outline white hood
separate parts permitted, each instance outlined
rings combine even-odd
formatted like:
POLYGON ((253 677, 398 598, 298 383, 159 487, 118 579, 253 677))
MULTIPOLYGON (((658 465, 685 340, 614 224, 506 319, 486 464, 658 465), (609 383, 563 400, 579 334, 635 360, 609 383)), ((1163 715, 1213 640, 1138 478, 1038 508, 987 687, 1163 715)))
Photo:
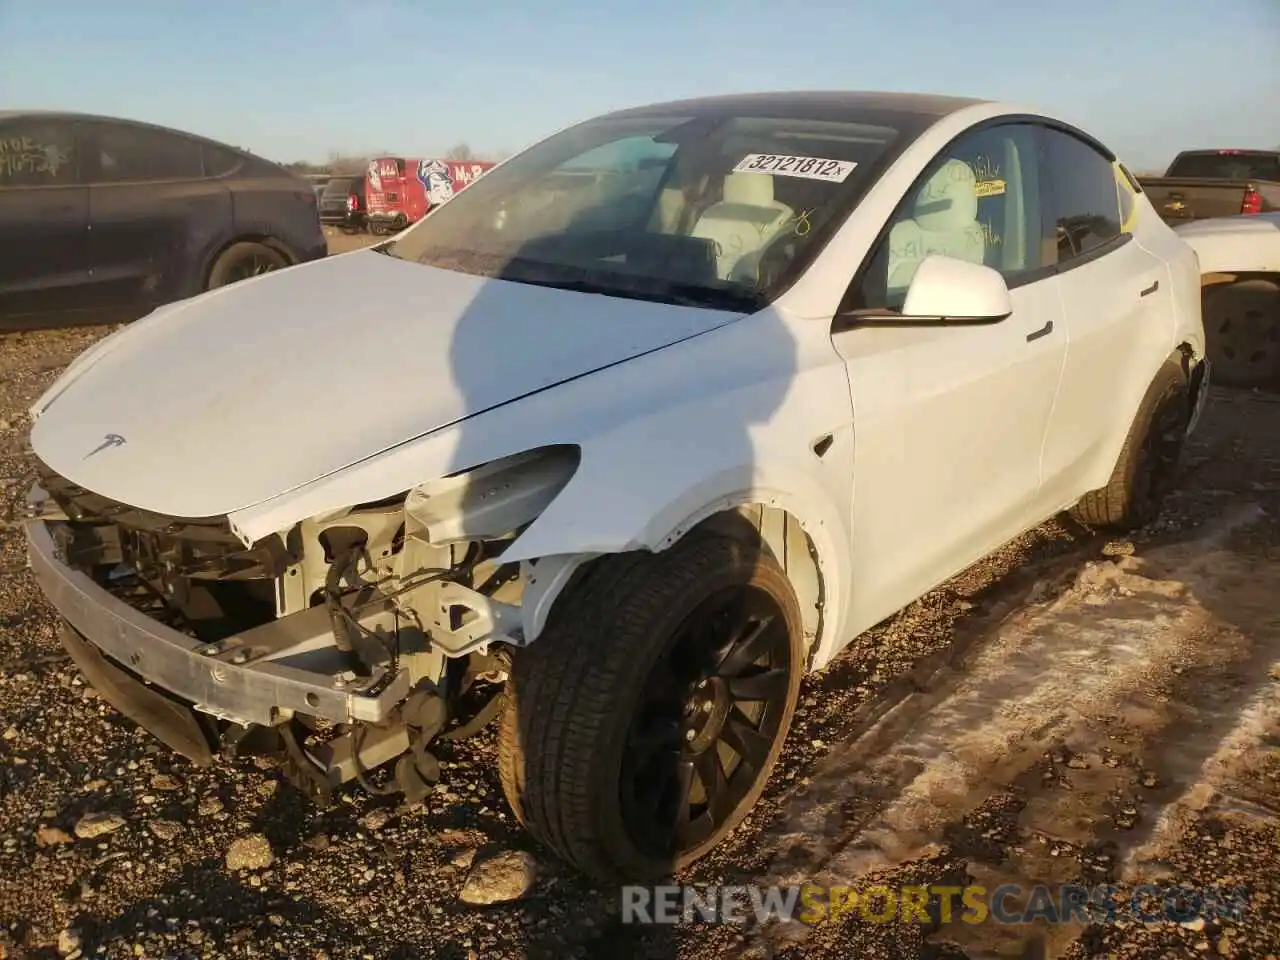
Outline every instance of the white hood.
POLYGON ((362 251, 280 271, 171 305, 102 342, 73 363, 33 409, 32 450, 53 470, 101 496, 160 513, 184 517, 218 516, 256 504, 421 435, 549 386, 688 338, 740 318, 739 314, 557 290, 451 272, 362 251))

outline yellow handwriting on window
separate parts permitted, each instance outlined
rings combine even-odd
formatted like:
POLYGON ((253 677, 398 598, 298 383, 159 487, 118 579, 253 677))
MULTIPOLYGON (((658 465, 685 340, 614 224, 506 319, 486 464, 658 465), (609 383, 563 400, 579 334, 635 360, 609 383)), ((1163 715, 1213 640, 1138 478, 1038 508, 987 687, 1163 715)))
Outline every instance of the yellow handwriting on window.
POLYGON ((778 225, 777 230, 771 230, 772 221, 763 222, 757 225, 757 229, 762 240, 770 233, 783 233, 790 230, 795 237, 804 237, 813 229, 809 218, 815 213, 815 209, 811 208, 790 215, 778 225))
POLYGON ((0 178, 7 178, 22 173, 47 174, 52 177, 57 175, 58 171, 69 162, 69 153, 52 144, 41 144, 28 137, 18 137, 0 138, 0 178))
POLYGON ((998 162, 988 156, 980 154, 967 162, 977 181, 1001 180, 1001 168, 998 162))

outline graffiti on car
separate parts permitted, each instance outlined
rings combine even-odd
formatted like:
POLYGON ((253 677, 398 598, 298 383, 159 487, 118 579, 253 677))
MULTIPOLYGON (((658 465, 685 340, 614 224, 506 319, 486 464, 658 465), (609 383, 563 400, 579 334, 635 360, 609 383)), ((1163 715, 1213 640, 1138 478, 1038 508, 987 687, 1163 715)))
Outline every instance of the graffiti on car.
POLYGON ((27 136, 0 138, 0 178, 16 177, 20 174, 46 174, 51 178, 56 177, 59 171, 70 162, 70 151, 51 143, 44 143, 27 136))

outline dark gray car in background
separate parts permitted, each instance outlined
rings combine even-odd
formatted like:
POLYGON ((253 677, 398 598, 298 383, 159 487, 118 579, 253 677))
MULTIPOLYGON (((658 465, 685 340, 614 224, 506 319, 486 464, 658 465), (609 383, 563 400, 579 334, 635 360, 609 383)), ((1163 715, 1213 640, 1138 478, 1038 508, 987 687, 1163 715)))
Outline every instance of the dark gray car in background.
POLYGON ((328 250, 319 221, 316 194, 309 181, 248 152, 185 132, 129 120, 81 114, 30 111, 0 114, 0 329, 128 321, 143 316, 155 307, 254 275, 323 257, 328 250))
POLYGON ((367 227, 368 204, 365 173, 336 175, 330 177, 318 198, 321 224, 335 226, 347 232, 359 232, 367 227))

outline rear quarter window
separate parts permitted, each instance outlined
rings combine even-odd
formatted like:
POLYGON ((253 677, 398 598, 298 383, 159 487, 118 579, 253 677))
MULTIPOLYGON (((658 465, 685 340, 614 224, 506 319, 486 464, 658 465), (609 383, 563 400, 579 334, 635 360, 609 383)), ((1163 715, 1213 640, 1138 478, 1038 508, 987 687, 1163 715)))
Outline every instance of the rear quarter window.
POLYGON ((1137 206, 1136 199, 1139 189, 1136 183, 1125 167, 1118 160, 1115 164, 1116 180, 1116 186, 1121 218, 1121 231, 1125 233, 1131 233, 1136 222, 1137 206))
MULTIPOLYGON (((263 158, 252 155, 246 155, 243 159, 243 164, 239 171, 241 177, 277 180, 282 181, 290 189, 296 189, 299 179, 306 183, 305 179, 291 173, 282 167, 263 158)), ((315 186, 307 182, 306 186, 315 186)))
POLYGON ((244 158, 236 152, 220 146, 206 143, 202 145, 204 173, 208 177, 221 177, 234 173, 243 166, 244 158))

